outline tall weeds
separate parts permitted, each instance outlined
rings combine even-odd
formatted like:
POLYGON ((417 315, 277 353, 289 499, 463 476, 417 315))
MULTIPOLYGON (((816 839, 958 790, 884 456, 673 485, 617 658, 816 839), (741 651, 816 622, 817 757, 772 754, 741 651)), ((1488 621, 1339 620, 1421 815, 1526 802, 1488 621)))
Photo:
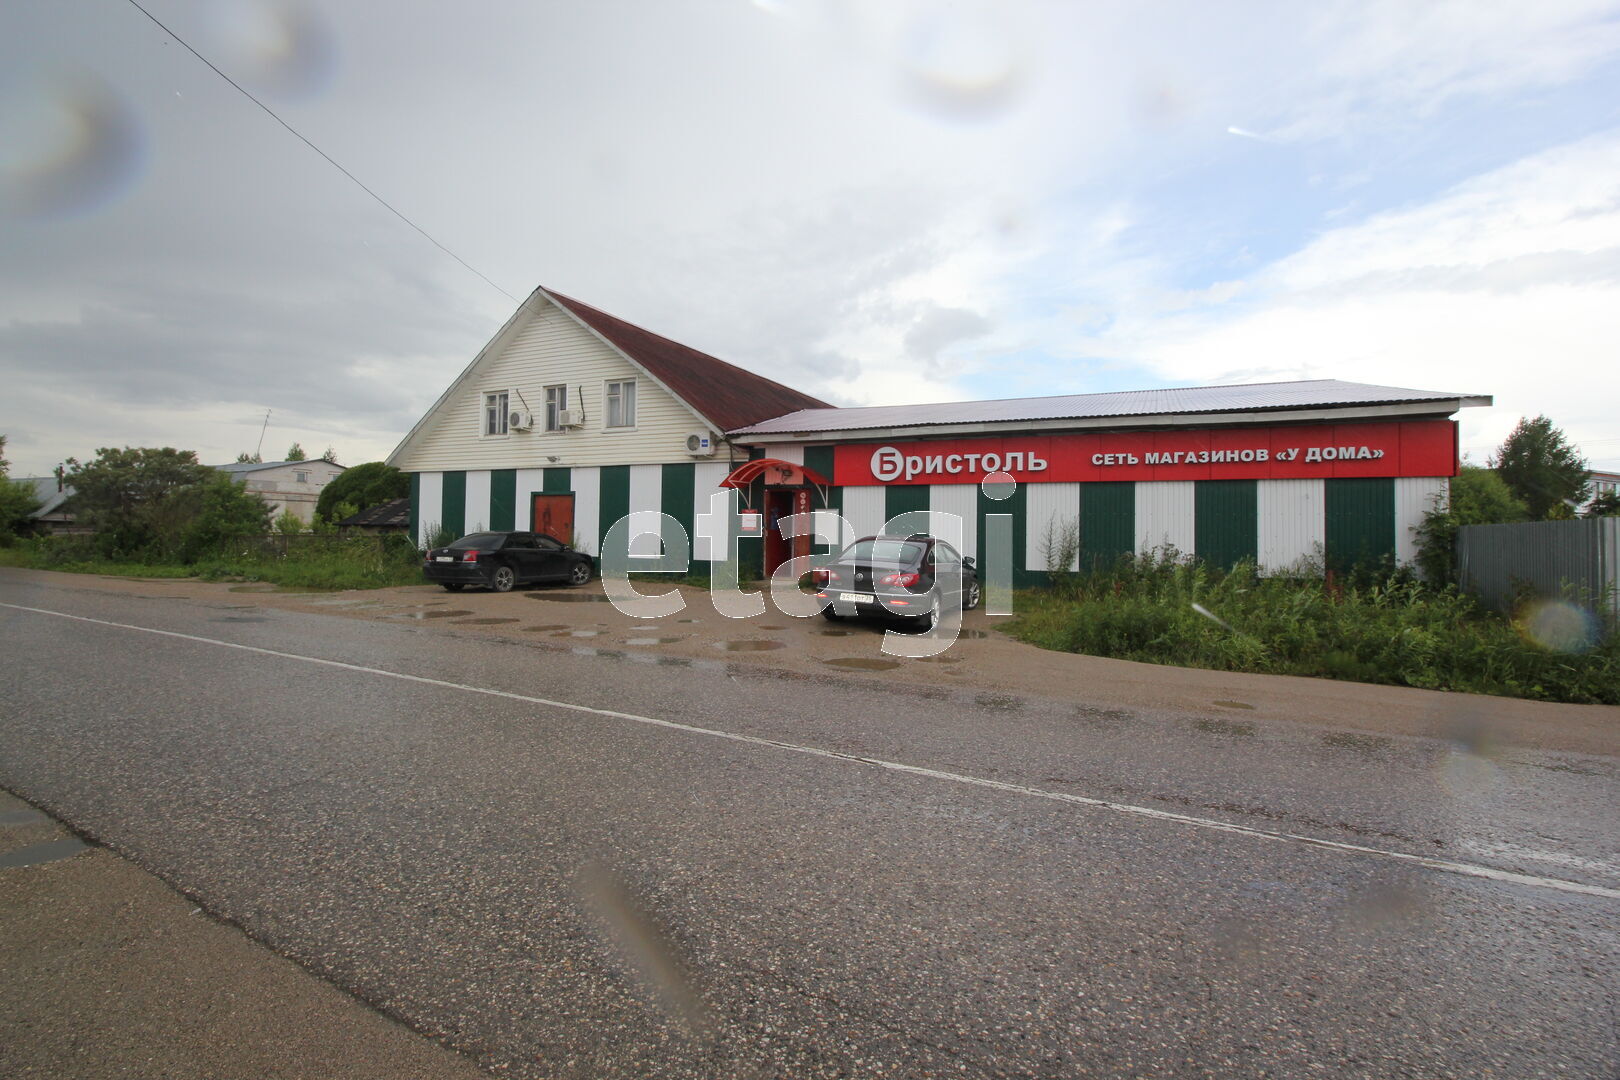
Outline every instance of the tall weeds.
POLYGON ((1067 578, 1058 589, 1020 594, 1010 632, 1025 641, 1051 649, 1140 661, 1225 670, 1301 675, 1571 702, 1620 704, 1620 638, 1611 622, 1584 652, 1556 651, 1539 646, 1513 621, 1483 610, 1451 586, 1434 588, 1403 572, 1361 573, 1329 584, 1319 576, 1261 576, 1246 563, 1224 572, 1166 550, 1122 559, 1114 565, 1067 578))

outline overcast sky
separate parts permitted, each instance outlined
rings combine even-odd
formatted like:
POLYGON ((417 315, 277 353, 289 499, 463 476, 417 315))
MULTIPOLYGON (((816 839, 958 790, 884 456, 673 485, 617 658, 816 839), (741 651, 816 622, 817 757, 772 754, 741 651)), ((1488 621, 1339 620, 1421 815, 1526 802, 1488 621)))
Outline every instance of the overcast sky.
POLYGON ((1558 0, 1356 3, 911 3, 901 0, 642 0, 638 2, 141 0, 148 10, 398 210, 496 284, 490 286, 377 203, 124 0, 6 0, 0 14, 0 416, 14 475, 38 474, 107 445, 176 445, 217 464, 254 449, 268 408, 267 461, 296 441, 350 464, 384 457, 516 306, 541 284, 839 404, 878 404, 1327 377, 1496 396, 1497 407, 1462 412, 1464 449, 1481 462, 1521 415, 1549 414, 1600 468, 1620 469, 1620 7, 1558 0))

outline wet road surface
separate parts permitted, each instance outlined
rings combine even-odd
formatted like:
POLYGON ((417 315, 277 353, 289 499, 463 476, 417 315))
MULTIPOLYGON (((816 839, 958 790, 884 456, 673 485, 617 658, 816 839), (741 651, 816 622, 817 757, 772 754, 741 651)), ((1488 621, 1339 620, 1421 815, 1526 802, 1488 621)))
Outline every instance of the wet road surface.
POLYGON ((375 1005, 510 1076, 1515 1076, 1620 1074, 1615 998, 1620 991, 1620 764, 1613 755, 1498 751, 1470 739, 1465 698, 1458 701, 1458 741, 1372 736, 1248 720, 1238 702, 1197 715, 1078 706, 1033 695, 885 683, 856 671, 812 678, 755 664, 683 660, 541 638, 474 640, 415 625, 107 594, 6 576, 0 597, 0 782, 194 895, 211 911, 375 1005))

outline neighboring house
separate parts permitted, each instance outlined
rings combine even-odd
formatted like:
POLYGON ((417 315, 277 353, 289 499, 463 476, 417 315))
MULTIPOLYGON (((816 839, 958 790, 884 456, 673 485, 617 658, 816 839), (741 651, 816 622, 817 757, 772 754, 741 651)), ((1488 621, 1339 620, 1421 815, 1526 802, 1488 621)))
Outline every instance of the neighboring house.
POLYGON ((345 467, 320 459, 301 461, 282 461, 262 463, 235 463, 213 467, 232 475, 250 491, 257 494, 270 506, 273 517, 290 510, 307 525, 313 521, 316 503, 323 487, 344 471, 345 467))
MULTIPOLYGON (((744 541, 744 558, 769 570, 785 560, 875 533, 904 510, 952 511, 964 521, 963 553, 981 557, 980 537, 1009 524, 1014 580, 1034 583, 1046 569, 1047 531, 1076 530, 1080 551, 1071 566, 1167 546, 1223 564, 1247 557, 1266 569, 1283 569, 1320 555, 1338 564, 1387 557, 1406 564, 1415 558, 1414 528, 1457 471, 1457 409, 1491 404, 1486 396, 1320 380, 924 405, 839 409, 548 290, 537 288, 387 459, 412 477, 412 534, 420 541, 441 525, 458 534, 483 528, 545 531, 597 556, 609 526, 631 512, 662 512, 692 535, 696 573, 712 555, 694 527, 716 490, 735 487, 761 539, 744 541), (787 514, 836 510, 846 524, 820 516, 829 544, 785 539, 773 526, 787 514), (987 475, 1005 471, 1018 483, 1009 495, 982 487, 987 475)), ((657 538, 647 537, 632 553, 656 554, 657 538)))
POLYGON ((16 480, 33 486, 35 498, 40 502, 40 507, 29 516, 39 530, 55 534, 89 531, 76 525, 76 515, 71 505, 71 500, 75 493, 75 489, 56 476, 20 478, 16 480))
POLYGON ((367 534, 404 533, 409 531, 411 516, 411 500, 407 497, 380 504, 359 512, 338 522, 338 526, 367 534))
POLYGON ((1587 499, 1579 506, 1575 508, 1576 514, 1584 514, 1594 500, 1605 494, 1620 494, 1620 473, 1598 471, 1588 472, 1589 490, 1587 499))

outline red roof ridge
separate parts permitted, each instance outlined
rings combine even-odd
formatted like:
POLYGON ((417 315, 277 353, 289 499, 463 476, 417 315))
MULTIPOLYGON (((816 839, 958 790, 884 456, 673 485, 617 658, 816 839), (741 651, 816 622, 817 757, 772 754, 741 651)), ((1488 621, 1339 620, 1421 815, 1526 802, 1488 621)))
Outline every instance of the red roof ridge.
POLYGON ((550 289, 542 288, 541 293, 560 305, 644 369, 722 433, 800 410, 832 407, 826 402, 653 332, 550 289))

